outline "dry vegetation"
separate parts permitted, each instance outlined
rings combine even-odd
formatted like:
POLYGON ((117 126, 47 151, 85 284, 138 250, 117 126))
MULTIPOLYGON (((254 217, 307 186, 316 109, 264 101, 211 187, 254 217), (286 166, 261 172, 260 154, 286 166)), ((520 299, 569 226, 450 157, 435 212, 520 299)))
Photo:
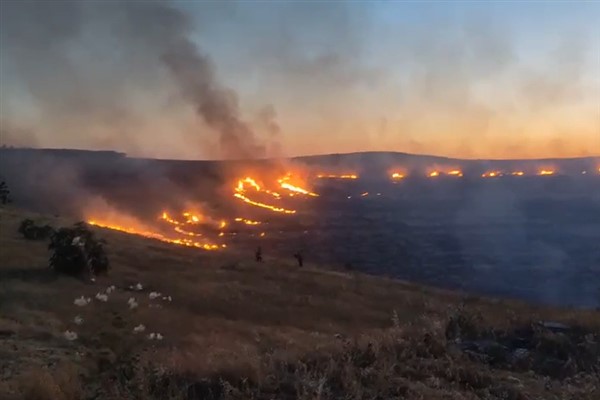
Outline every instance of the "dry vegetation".
POLYGON ((255 264, 252 254, 208 253, 99 229, 97 235, 106 239, 112 270, 92 284, 55 274, 48 267, 47 242, 26 240, 17 232, 21 219, 29 218, 58 227, 75 222, 55 218, 43 218, 8 207, 0 210, 0 398, 40 400, 109 399, 563 399, 599 399, 598 353, 599 312, 538 308, 517 302, 476 298, 380 278, 307 268, 299 269, 293 264, 267 258, 263 264, 255 264), (463 333, 471 339, 507 335, 512 330, 538 320, 560 321, 571 326, 580 326, 589 347, 587 365, 574 358, 568 370, 544 371, 544 354, 575 354, 565 335, 534 332, 538 359, 519 367, 505 360, 485 360, 451 345, 447 339, 463 333), (104 303, 93 298, 112 284, 117 288, 104 303), (153 290, 172 297, 172 301, 148 298, 153 290), (73 300, 81 296, 93 299, 87 306, 77 307, 73 300), (77 332, 78 338, 69 342, 63 335, 66 330, 77 332), (152 331, 165 337, 161 341, 147 339, 152 331), (128 299, 134 296, 139 306, 130 310, 128 299), (129 286, 142 283, 143 291, 130 291, 129 286), (451 317, 456 322, 450 335, 446 330, 451 317), (141 323, 147 328, 142 334, 132 330, 141 323), (74 317, 83 317, 83 324, 75 324, 74 317))

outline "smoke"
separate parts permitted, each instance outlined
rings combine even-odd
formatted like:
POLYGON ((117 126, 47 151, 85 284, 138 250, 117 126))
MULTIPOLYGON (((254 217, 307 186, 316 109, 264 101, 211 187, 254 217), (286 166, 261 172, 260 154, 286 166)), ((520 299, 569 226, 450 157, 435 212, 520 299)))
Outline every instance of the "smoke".
POLYGON ((147 153, 154 147, 170 147, 169 155, 180 153, 190 145, 198 147, 195 154, 223 158, 253 158, 266 156, 265 149, 249 125, 243 121, 235 91, 222 84, 209 57, 200 50, 192 39, 193 25, 188 15, 166 2, 92 2, 56 1, 51 3, 35 1, 2 2, 1 20, 3 92, 15 89, 27 92, 28 107, 21 107, 2 96, 2 143, 7 144, 36 144, 34 138, 21 137, 15 141, 16 134, 7 126, 29 120, 35 121, 27 128, 46 138, 51 137, 52 147, 118 148, 134 153, 147 153), (218 144, 219 155, 205 153, 214 142, 218 144), (19 108, 27 108, 32 115, 25 115, 19 108), (211 133, 216 134, 216 140, 211 140, 211 133))
MULTIPOLYGON (((135 155, 165 158, 244 158, 282 155, 284 144, 290 155, 369 150, 392 150, 462 157, 505 158, 591 155, 599 151, 597 61, 597 28, 591 28, 571 7, 554 5, 552 25, 534 19, 528 29, 514 28, 514 17, 498 17, 482 6, 441 17, 435 8, 397 3, 289 2, 262 3, 232 2, 114 2, 26 1, 2 1, 0 64, 0 119, 35 133, 36 144, 55 147, 112 148, 135 155), (564 18, 554 14, 563 9, 564 18)), ((14 133, 2 143, 16 142, 14 133)))

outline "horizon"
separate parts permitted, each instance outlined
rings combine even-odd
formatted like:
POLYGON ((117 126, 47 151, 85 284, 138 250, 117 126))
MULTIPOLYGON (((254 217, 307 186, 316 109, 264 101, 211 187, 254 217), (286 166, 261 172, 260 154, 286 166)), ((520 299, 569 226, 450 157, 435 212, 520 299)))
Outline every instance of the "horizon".
POLYGON ((573 160, 590 159, 600 159, 600 154, 586 156, 564 157, 517 158, 460 158, 443 155, 416 153, 411 153, 399 151, 377 150, 361 151, 338 153, 317 153, 286 157, 268 157, 256 159, 220 159, 165 158, 143 157, 134 156, 124 152, 112 149, 94 149, 72 148, 32 147, 18 147, 1 145, 0 150, 57 151, 78 152, 87 153, 85 152, 113 153, 127 158, 153 160, 160 161, 178 161, 221 162, 258 161, 266 161, 279 159, 290 160, 305 158, 310 158, 334 156, 348 156, 366 154, 379 154, 402 155, 415 157, 436 158, 452 160, 473 162, 478 161, 528 161, 573 160))
POLYGON ((592 2, 379 2, 316 3, 312 2, 188 2, 184 1, 103 3, 7 1, 1 3, 0 89, 0 145, 94 150, 111 149, 138 158, 197 160, 284 158, 384 151, 468 160, 511 160, 595 157, 600 155, 600 33, 600 3, 592 2))

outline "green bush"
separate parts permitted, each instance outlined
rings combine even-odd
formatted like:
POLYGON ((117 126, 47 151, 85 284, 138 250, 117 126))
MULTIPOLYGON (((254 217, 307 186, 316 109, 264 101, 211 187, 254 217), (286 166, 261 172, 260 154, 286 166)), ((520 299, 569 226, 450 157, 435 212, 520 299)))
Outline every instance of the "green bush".
POLYGON ((88 229, 87 225, 83 222, 80 222, 69 228, 64 227, 59 229, 52 235, 49 247, 53 252, 50 258, 50 267, 58 272, 74 276, 91 275, 97 275, 108 272, 109 262, 104 249, 105 241, 96 239, 94 233, 88 229))

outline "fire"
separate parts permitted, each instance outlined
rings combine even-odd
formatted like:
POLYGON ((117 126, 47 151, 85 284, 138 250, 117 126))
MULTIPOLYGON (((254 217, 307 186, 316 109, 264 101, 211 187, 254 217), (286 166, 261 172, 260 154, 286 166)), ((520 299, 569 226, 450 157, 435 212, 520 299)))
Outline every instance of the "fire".
POLYGON ((259 221, 255 221, 239 217, 235 218, 236 223, 237 222, 241 222, 247 225, 258 225, 262 223, 259 221))
POLYGON ((431 177, 437 177, 439 176, 439 172, 437 171, 433 171, 429 173, 428 176, 431 177))
POLYGON ((240 193, 235 193, 234 196, 235 197, 243 201, 248 204, 267 209, 277 212, 288 214, 295 214, 297 210, 293 210, 285 209, 280 207, 276 207, 271 205, 255 201, 252 200, 240 193))
POLYGON ((539 171, 538 175, 544 176, 545 175, 554 175, 555 173, 555 171, 553 170, 549 170, 543 169, 539 171))
POLYGON ((315 197, 318 197, 318 194, 309 191, 299 186, 293 185, 292 184, 288 182, 291 178, 291 174, 287 174, 286 176, 278 180, 278 184, 279 183, 281 188, 289 190, 289 191, 302 194, 315 197))
POLYGON ((510 174, 513 176, 523 176, 524 174, 524 172, 522 171, 515 171, 510 174))
POLYGON ((392 179, 401 179, 405 178, 405 175, 401 173, 395 172, 396 173, 392 173, 392 179))
MULTIPOLYGON (((88 224, 99 227, 109 229, 134 235, 137 235, 162 241, 167 243, 180 245, 188 247, 192 247, 201 248, 205 250, 215 250, 226 247, 226 244, 219 245, 211 243, 203 243, 184 238, 171 238, 159 233, 150 231, 140 230, 130 227, 121 226, 97 221, 99 220, 92 219, 88 220, 88 224)), ((192 232, 185 232, 186 236, 192 232)))
POLYGON ((447 173, 449 175, 461 177, 463 176, 463 174, 461 170, 452 170, 447 173))
POLYGON ((480 175, 484 178, 488 178, 499 177, 503 175, 503 173, 499 171, 490 171, 480 175))
POLYGON ((322 179, 358 179, 359 176, 355 174, 344 174, 340 175, 332 174, 325 174, 321 173, 317 175, 317 178, 322 179))
POLYGON ((363 197, 370 195, 369 194, 369 192, 365 192, 360 195, 363 197))

